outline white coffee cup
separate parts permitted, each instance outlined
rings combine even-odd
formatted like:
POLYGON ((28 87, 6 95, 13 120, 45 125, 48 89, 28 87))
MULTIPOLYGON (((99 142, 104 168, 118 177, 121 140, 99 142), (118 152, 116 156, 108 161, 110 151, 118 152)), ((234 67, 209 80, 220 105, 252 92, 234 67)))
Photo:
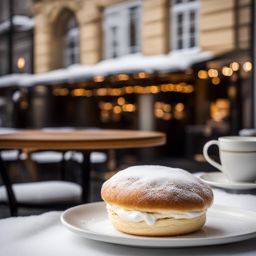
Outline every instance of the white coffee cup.
POLYGON ((212 165, 224 173, 224 174, 229 180, 237 182, 256 182, 256 137, 230 136, 219 137, 218 140, 211 140, 205 144, 203 150, 203 154, 206 160, 212 165), (213 145, 217 145, 219 149, 219 152, 221 164, 212 159, 208 154, 208 148, 213 145))

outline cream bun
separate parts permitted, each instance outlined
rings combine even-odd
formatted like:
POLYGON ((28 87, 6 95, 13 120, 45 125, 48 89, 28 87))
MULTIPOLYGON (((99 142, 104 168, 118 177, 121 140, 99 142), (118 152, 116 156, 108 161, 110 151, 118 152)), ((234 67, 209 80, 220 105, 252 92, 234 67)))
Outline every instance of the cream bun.
POLYGON ((181 235, 199 230, 204 224, 206 220, 206 212, 213 202, 213 194, 211 188, 200 180, 185 170, 163 166, 145 165, 134 166, 118 172, 103 184, 101 191, 102 198, 106 203, 109 218, 115 228, 122 232, 135 235, 150 236, 166 236, 181 235))

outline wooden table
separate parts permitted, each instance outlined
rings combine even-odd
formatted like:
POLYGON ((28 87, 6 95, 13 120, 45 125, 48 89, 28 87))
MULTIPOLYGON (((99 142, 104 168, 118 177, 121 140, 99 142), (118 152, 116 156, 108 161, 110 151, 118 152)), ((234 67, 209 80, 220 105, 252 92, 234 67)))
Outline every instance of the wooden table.
POLYGON ((154 146, 165 144, 165 134, 158 132, 127 130, 103 130, 85 130, 63 131, 59 131, 27 130, 17 130, 17 132, 8 133, 4 134, 0 134, 0 149, 21 149, 25 148, 31 150, 48 150, 52 149, 59 150, 69 149, 78 150, 94 150, 135 148, 154 146))
MULTIPOLYGON (((165 134, 158 132, 145 131, 125 130, 88 130, 63 131, 25 130, 18 130, 14 132, 4 134, 0 134, 0 150, 7 149, 25 149, 29 151, 40 150, 60 150, 64 151, 69 150, 78 150, 82 152, 84 156, 82 184, 83 192, 82 197, 84 202, 88 201, 89 196, 90 176, 90 152, 96 150, 124 149, 129 148, 139 148, 163 145, 166 140, 165 134)), ((16 200, 11 185, 10 180, 5 170, 0 157, 0 170, 5 184, 7 188, 8 197, 10 206, 14 212, 15 210, 16 200)))

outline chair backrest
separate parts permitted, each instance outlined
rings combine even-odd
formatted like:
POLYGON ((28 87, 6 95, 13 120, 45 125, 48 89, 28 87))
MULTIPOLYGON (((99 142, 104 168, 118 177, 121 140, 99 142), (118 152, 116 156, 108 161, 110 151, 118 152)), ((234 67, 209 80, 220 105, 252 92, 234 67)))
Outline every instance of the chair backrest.
MULTIPOLYGON (((15 161, 20 159, 20 153, 22 153, 18 150, 14 150, 10 149, 12 150, 2 150, 0 154, 1 154, 2 160, 7 161, 15 161)), ((0 127, 0 135, 3 134, 8 134, 13 133, 18 131, 18 129, 6 127, 0 127)))

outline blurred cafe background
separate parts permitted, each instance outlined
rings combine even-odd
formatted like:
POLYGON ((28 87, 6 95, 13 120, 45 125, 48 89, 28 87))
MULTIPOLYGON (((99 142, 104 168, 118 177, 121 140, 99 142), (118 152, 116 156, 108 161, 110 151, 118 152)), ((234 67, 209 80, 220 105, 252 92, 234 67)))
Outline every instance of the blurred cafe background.
POLYGON ((252 0, 219 0, 215 1, 209 0, 146 0, 142 1, 88 0, 73 1, 63 0, 0 0, 0 125, 19 128, 36 128, 58 126, 74 126, 78 127, 93 126, 105 128, 139 129, 158 130, 167 133, 168 141, 161 153, 167 156, 189 157, 193 158, 198 156, 205 139, 226 134, 237 134, 240 129, 252 126, 251 77, 252 64, 251 55, 251 10, 252 0))
POLYGON ((223 135, 238 134, 241 129, 253 127, 253 88, 252 84, 253 58, 253 0, 33 0, 0 0, 0 126, 18 128, 71 127, 81 128, 88 127, 163 131, 167 137, 167 143, 154 151, 157 157, 161 156, 167 159, 184 159, 203 163, 202 148, 206 141, 223 135))

